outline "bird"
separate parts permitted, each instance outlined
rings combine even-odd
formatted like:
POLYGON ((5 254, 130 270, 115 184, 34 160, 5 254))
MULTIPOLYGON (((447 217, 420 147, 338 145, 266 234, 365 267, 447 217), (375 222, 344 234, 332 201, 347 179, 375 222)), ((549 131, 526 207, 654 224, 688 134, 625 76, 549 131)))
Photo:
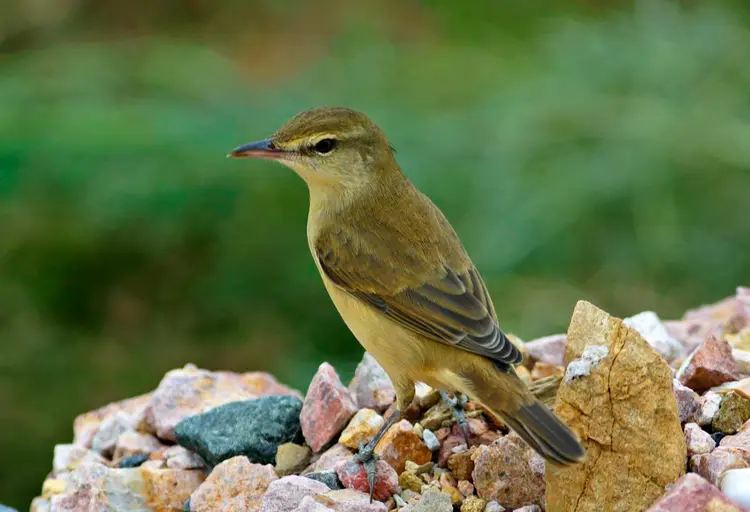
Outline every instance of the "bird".
POLYGON ((234 148, 227 157, 274 160, 295 171, 307 184, 309 192, 307 235, 311 255, 336 309, 359 343, 375 358, 391 379, 396 393, 396 408, 370 443, 361 445, 357 457, 367 468, 371 495, 374 485, 374 448, 385 433, 401 416, 415 397, 415 383, 423 382, 441 391, 465 395, 504 422, 547 461, 564 467, 583 461, 586 452, 574 433, 532 394, 513 368, 523 362, 522 352, 500 329, 496 312, 487 287, 449 221, 433 202, 415 187, 397 163, 394 150, 384 132, 364 113, 344 107, 317 107, 297 114, 270 137, 234 148))

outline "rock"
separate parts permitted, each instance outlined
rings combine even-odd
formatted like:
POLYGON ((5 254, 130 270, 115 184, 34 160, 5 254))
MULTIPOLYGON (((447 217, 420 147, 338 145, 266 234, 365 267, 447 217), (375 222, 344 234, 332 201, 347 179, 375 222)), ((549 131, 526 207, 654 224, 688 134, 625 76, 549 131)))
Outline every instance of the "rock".
POLYGON ((0 504, 0 512, 18 512, 17 510, 8 506, 6 506, 2 504, 0 504))
POLYGON ((750 350, 742 350, 733 348, 732 355, 736 362, 738 366, 738 371, 743 375, 750 375, 750 350))
POLYGON ((341 434, 338 442, 356 451, 361 443, 365 444, 371 440, 383 425, 384 421, 383 417, 373 410, 365 408, 358 411, 341 434))
POLYGON ((368 494, 351 489, 344 489, 342 490, 333 490, 323 494, 317 494, 303 498, 295 512, 387 512, 388 508, 382 502, 376 501, 370 502, 368 494))
POLYGON ((298 392, 280 384, 269 374, 258 372, 239 374, 228 372, 210 372, 188 364, 183 368, 170 371, 164 377, 152 395, 146 407, 144 423, 148 429, 162 439, 175 441, 174 427, 183 420, 190 417, 231 402, 242 401, 273 395, 290 395, 299 398, 298 392))
POLYGON ((750 468, 745 468, 741 469, 734 469, 726 471, 721 480, 720 487, 722 492, 731 500, 735 503, 750 510, 750 468))
POLYGON ((636 330, 668 363, 670 363, 684 356, 684 349, 682 345, 678 340, 671 336, 664 325, 656 314, 651 311, 645 311, 623 320, 624 325, 636 330))
MULTIPOLYGON (((569 329, 565 360, 570 361, 566 376, 559 389, 554 410, 557 415, 578 434, 587 450, 587 457, 583 463, 567 467, 549 467, 547 474, 547 509, 574 512, 607 510, 611 509, 644 510, 663 494, 665 486, 677 480, 684 472, 686 448, 672 385, 672 370, 661 357, 635 330, 628 328, 618 319, 582 300, 576 306, 569 329), (570 367, 588 351, 588 371, 577 372, 577 377, 569 379, 570 367)), ((532 502, 529 501, 512 506, 522 506, 532 502)))
POLYGON ((721 446, 706 454, 693 455, 690 459, 689 464, 692 471, 698 474, 713 484, 718 485, 724 473, 730 469, 738 469, 745 468, 750 466, 743 458, 739 450, 721 446))
MULTIPOLYGON (((379 460, 375 464, 375 485, 373 493, 373 499, 380 501, 385 501, 395 493, 400 492, 399 485, 399 478, 397 474, 390 465, 383 461, 379 460)), ((336 466, 335 470, 338 477, 345 488, 355 489, 369 494, 370 490, 367 474, 365 467, 362 463, 354 461, 341 461, 336 466)))
POLYGON ((696 418, 696 423, 702 426, 707 426, 712 425, 714 419, 718 413, 722 400, 722 396, 712 391, 709 391, 700 398, 700 410, 696 418))
POLYGON ((79 444, 92 449, 92 443, 103 423, 119 413, 123 413, 130 417, 134 424, 138 424, 142 419, 148 403, 151 398, 151 394, 147 394, 113 403, 99 409, 79 415, 74 422, 74 439, 73 444, 79 444))
POLYGON ((419 407, 423 409, 428 409, 438 403, 441 399, 439 391, 422 382, 417 382, 415 386, 415 400, 419 407))
POLYGON ((677 372, 677 377, 683 384, 700 393, 723 383, 740 379, 738 368, 732 356, 730 345, 725 340, 709 337, 704 343, 689 356, 677 372))
POLYGON ((463 500, 463 496, 457 487, 457 483, 454 477, 448 472, 442 472, 439 476, 438 483, 439 481, 440 490, 451 497, 451 501, 453 505, 460 505, 463 500))
POLYGON ((527 506, 521 507, 514 510, 513 512, 542 512, 542 509, 537 505, 529 505, 527 506))
POLYGON ((135 431, 136 426, 135 419, 129 414, 123 411, 118 412, 104 419, 101 424, 91 443, 92 449, 106 456, 111 457, 120 436, 128 432, 135 431))
POLYGON ((563 368, 550 363, 540 362, 536 362, 531 372, 530 376, 533 381, 536 381, 545 378, 557 375, 562 376, 563 374, 563 368))
POLYGON ((468 480, 470 479, 475 466, 472 457, 476 450, 476 446, 469 449, 458 453, 454 453, 450 455, 447 460, 447 466, 458 480, 468 480))
POLYGON ((300 441, 300 431, 299 416, 302 405, 300 400, 293 396, 271 396, 246 401, 229 403, 215 408, 201 414, 184 419, 173 430, 178 444, 198 454, 211 465, 215 465, 227 459, 240 455, 246 455, 251 462, 266 464, 273 463, 279 445, 288 442, 300 441))
POLYGON ((123 458, 135 455, 149 455, 158 450, 163 446, 156 437, 151 435, 133 431, 127 431, 118 437, 113 454, 113 460, 118 461, 123 458))
POLYGON ((716 444, 709 434, 703 430, 695 423, 687 423, 684 428, 688 457, 698 454, 710 453, 715 448, 716 444))
POLYGON ((450 495, 434 490, 428 490, 422 495, 416 503, 410 504, 403 508, 401 512, 453 512, 453 507, 450 495))
POLYGON ((696 474, 688 473, 678 480, 665 495, 649 508, 647 512, 743 512, 735 505, 714 486, 710 483, 696 474))
POLYGON ((300 445, 293 443, 284 443, 277 448, 275 470, 278 476, 284 476, 298 473, 305 469, 308 465, 312 455, 311 449, 305 445, 300 445))
POLYGON ((733 453, 741 457, 750 466, 750 423, 745 425, 746 429, 735 435, 727 436, 723 437, 719 444, 721 448, 732 449, 733 453))
POLYGON ((305 475, 306 478, 314 480, 320 482, 324 484, 333 490, 343 489, 344 487, 338 478, 338 476, 334 470, 329 470, 327 471, 322 471, 313 473, 309 473, 305 475))
POLYGON ((694 391, 686 386, 682 385, 677 379, 673 379, 673 391, 676 401, 677 401, 678 413, 681 423, 693 422, 701 410, 700 396, 694 391))
POLYGON ((712 424, 713 430, 731 434, 738 432, 744 422, 750 419, 750 400, 741 396, 735 392, 730 392, 724 396, 717 414, 714 418, 712 424))
POLYGON ((50 511, 85 510, 165 510, 178 509, 205 478, 204 472, 145 468, 115 469, 96 463, 88 463, 78 467, 74 471, 62 474, 52 485, 45 482, 43 489, 43 497, 50 498, 50 511), (86 506, 94 507, 89 509, 81 508, 86 506))
POLYGON ((327 492, 331 489, 323 483, 304 477, 291 475, 271 482, 266 492, 263 497, 260 508, 260 512, 294 512, 304 497, 327 492))
POLYGON ((475 489, 473 485, 470 481, 466 480, 458 480, 457 487, 459 491, 464 497, 469 497, 474 495, 475 489))
POLYGON ((307 443, 316 454, 331 442, 342 430, 358 409, 349 391, 341 383, 339 377, 332 366, 327 363, 322 363, 318 369, 309 386, 300 417, 302 432, 307 443))
POLYGON ((742 299, 734 295, 714 304, 705 306, 686 312, 681 321, 664 322, 670 334, 682 342, 688 353, 691 352, 710 336, 720 338, 727 334, 737 333, 748 325, 748 314, 743 305, 742 299))
POLYGON ((419 464, 423 464, 432 460, 432 453, 422 440, 412 432, 412 426, 407 420, 401 420, 389 429, 377 445, 374 452, 384 461, 391 465, 396 472, 400 473, 404 471, 406 461, 409 460, 419 464))
POLYGON ((41 497, 37 497, 32 500, 30 507, 30 512, 49 512, 51 507, 49 500, 41 497))
POLYGON ((168 468, 175 469, 201 469, 206 468, 206 464, 202 458, 197 454, 190 451, 179 445, 167 447, 163 452, 165 464, 168 468))
POLYGON ((558 366, 563 366, 567 336, 566 334, 558 334, 532 340, 523 344, 527 354, 534 362, 542 362, 552 364, 558 366))
POLYGON ((493 500, 493 501, 488 502, 485 508, 485 512, 504 512, 506 509, 499 504, 498 502, 493 500))
POLYGON ((359 408, 365 408, 372 409, 380 413, 384 412, 395 400, 396 395, 390 379, 386 373, 373 356, 366 352, 364 353, 362 361, 358 364, 353 378, 349 385, 349 390, 359 408))
POLYGON ((750 377, 737 381, 728 382, 710 390, 722 395, 734 392, 743 398, 750 399, 750 377))
POLYGON ((480 498, 496 501, 506 508, 515 508, 529 504, 543 504, 545 488, 544 484, 545 470, 545 461, 514 432, 487 446, 478 448, 474 455, 473 483, 480 498))
POLYGON ((347 448, 341 444, 336 444, 323 453, 318 455, 317 458, 313 456, 312 462, 301 474, 306 477, 308 473, 312 473, 330 470, 334 470, 336 464, 342 460, 353 460, 354 454, 347 448))
POLYGON ((116 467, 123 468, 134 468, 140 466, 148 460, 148 456, 144 454, 137 454, 135 455, 131 455, 121 458, 118 463, 116 467))
POLYGON ((428 449, 434 452, 435 451, 440 449, 440 442, 433 432, 428 429, 424 429, 422 437, 424 442, 428 449))
POLYGON ((190 512, 236 511, 241 512, 257 512, 260 508, 264 493, 277 478, 272 466, 251 463, 246 456, 237 456, 226 460, 217 465, 205 481, 190 497, 190 512))
POLYGON ((412 491, 417 493, 421 492, 421 488, 424 483, 424 481, 415 473, 412 471, 406 470, 400 474, 398 480, 400 488, 408 489, 412 491))
POLYGON ((68 444, 59 444, 54 447, 53 466, 53 474, 72 471, 84 464, 97 463, 106 465, 107 461, 96 452, 88 449, 84 445, 68 444))
POLYGON ((469 496, 463 503, 460 509, 460 512, 485 512, 486 501, 478 497, 474 496, 469 496))

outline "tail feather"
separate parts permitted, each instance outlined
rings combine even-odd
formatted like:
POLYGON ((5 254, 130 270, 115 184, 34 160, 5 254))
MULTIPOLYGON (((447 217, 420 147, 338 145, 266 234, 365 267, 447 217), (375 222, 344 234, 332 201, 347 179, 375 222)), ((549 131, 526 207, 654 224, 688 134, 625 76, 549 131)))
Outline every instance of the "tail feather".
POLYGON ((512 414, 500 414, 503 421, 517 433, 528 444, 547 460, 560 465, 568 465, 580 462, 585 457, 585 450, 571 430, 566 426, 545 406, 539 400, 523 406, 512 414))

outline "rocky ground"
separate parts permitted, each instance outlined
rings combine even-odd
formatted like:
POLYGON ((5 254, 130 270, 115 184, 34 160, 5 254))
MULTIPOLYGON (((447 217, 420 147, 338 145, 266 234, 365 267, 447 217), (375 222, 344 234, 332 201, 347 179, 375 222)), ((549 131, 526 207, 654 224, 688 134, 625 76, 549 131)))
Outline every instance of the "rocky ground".
POLYGON ((263 373, 210 372, 191 365, 167 373, 154 392, 106 406, 75 418, 73 443, 55 446, 52 470, 31 507, 32 512, 152 510, 299 512, 369 512, 399 510, 404 512, 593 511, 750 511, 750 289, 740 288, 734 297, 686 313, 681 320, 663 322, 649 311, 622 321, 583 301, 576 306, 567 335, 554 335, 522 344, 527 363, 518 371, 538 395, 577 432, 588 449, 586 462, 570 469, 549 466, 516 435, 469 402, 469 446, 437 392, 422 384, 405 418, 391 428, 376 449, 379 458, 373 504, 368 502, 368 484, 362 466, 352 458, 358 444, 371 439, 393 406, 394 394, 390 381, 374 359, 366 353, 350 385, 344 386, 332 365, 322 363, 304 396, 263 373))

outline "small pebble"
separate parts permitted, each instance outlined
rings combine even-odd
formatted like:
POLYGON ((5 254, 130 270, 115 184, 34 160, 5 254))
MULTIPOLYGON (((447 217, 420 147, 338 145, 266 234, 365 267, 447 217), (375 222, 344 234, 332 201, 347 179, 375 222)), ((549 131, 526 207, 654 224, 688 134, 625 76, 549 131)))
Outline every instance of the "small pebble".
POLYGON ((422 437, 426 445, 430 450, 434 452, 440 448, 440 442, 433 432, 428 429, 424 429, 422 437))
POLYGON ((139 466, 149 459, 149 456, 144 454, 137 454, 124 457, 119 461, 118 468, 134 468, 139 466))

